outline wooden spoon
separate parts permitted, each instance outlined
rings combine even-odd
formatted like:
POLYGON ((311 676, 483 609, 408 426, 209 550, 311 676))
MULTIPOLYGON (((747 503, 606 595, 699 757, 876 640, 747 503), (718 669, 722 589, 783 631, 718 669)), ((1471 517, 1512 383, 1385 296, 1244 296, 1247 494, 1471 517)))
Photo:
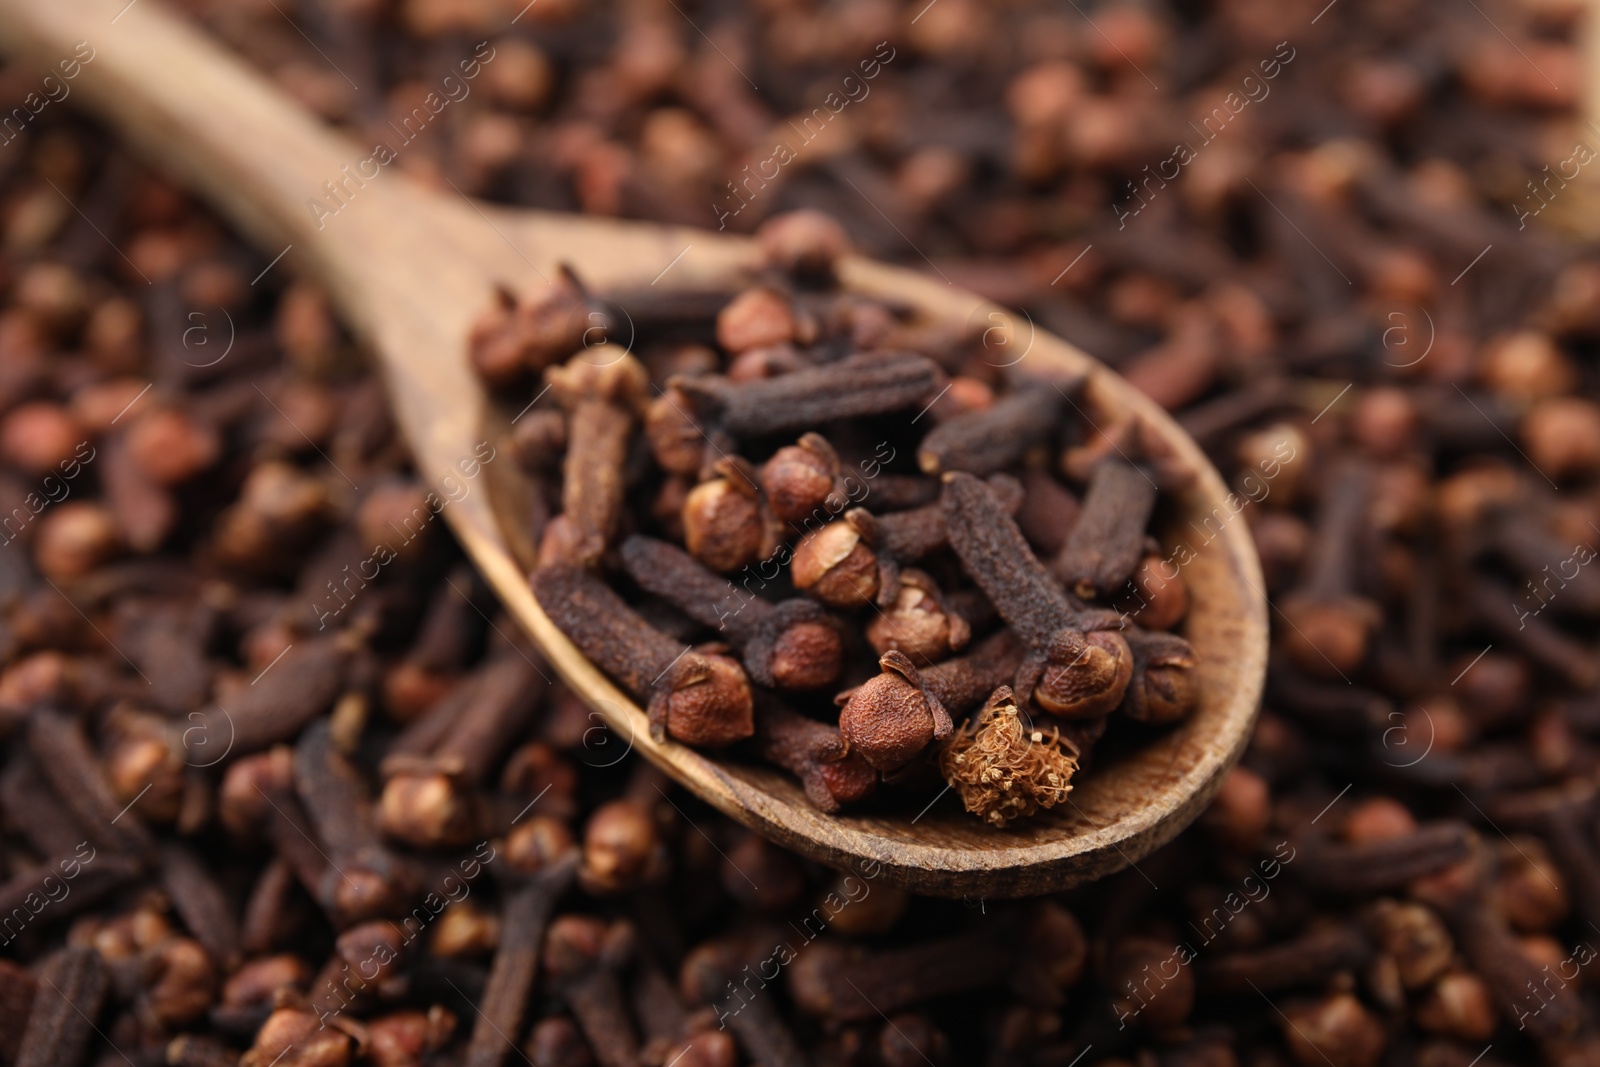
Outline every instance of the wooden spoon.
MULTIPOLYGON (((357 167, 374 153, 323 127, 257 74, 151 0, 0 0, 0 48, 22 63, 53 71, 83 41, 94 50, 71 89, 162 166, 205 195, 271 257, 281 254, 328 290, 348 323, 376 354, 421 475, 436 487, 504 424, 465 360, 467 330, 499 285, 523 292, 565 262, 596 290, 659 286, 709 290, 738 286, 759 263, 752 241, 700 230, 501 208, 422 188, 391 165, 357 167), (328 204, 329 181, 345 188, 337 214, 311 210, 313 199, 328 204)), ((946 799, 918 816, 823 816, 808 805, 796 784, 776 771, 716 758, 676 744, 651 741, 643 712, 580 655, 540 609, 525 578, 526 537, 498 515, 511 514, 502 491, 478 488, 442 511, 459 540, 565 681, 631 746, 722 812, 798 853, 922 893, 974 898, 1018 896, 1056 890, 1121 869, 1173 837, 1203 810, 1247 742, 1263 685, 1268 636, 1263 580, 1248 532, 1219 474, 1165 412, 1084 353, 970 293, 910 271, 851 257, 838 270, 845 289, 911 306, 928 319, 995 326, 1035 367, 1087 374, 1090 405, 1103 411, 1137 414, 1159 433, 1196 478, 1178 502, 1177 537, 1196 554, 1182 569, 1193 603, 1186 632, 1200 658, 1201 701, 1191 719, 1131 755, 1094 766, 1062 808, 998 832, 946 799)))

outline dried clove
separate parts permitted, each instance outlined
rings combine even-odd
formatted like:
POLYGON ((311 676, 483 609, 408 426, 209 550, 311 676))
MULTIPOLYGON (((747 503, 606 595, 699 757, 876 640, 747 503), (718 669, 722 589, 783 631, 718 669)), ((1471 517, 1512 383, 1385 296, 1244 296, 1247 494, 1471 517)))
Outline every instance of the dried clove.
POLYGON ((1015 689, 1022 703, 1075 719, 1091 718, 1110 712, 1122 699, 1132 673, 1132 655, 1125 638, 1075 607, 1029 549, 1014 521, 1004 513, 992 491, 972 475, 946 474, 943 506, 952 546, 969 573, 1031 650, 1016 678, 1015 689))
POLYGON ((754 597, 740 598, 730 583, 716 576, 685 552, 665 542, 634 535, 622 543, 621 556, 624 567, 640 587, 671 602, 696 621, 713 627, 740 651, 742 661, 754 682, 783 689, 817 689, 837 681, 841 667, 843 650, 838 628, 814 602, 797 598, 774 604, 754 597))
POLYGON ((581 352, 567 363, 546 373, 550 387, 568 414, 568 442, 563 469, 563 513, 572 540, 561 560, 592 568, 616 535, 621 519, 624 485, 624 467, 631 432, 645 401, 648 374, 644 367, 624 350, 601 346, 581 352))
POLYGON ((1105 457, 1093 470, 1079 515, 1059 554, 1051 561, 1051 568, 1076 595, 1086 600, 1105 597, 1121 589, 1132 575, 1145 551, 1145 531, 1157 498, 1157 487, 1147 471, 1119 455, 1105 457))
POLYGON ((1071 789, 1071 779, 1078 769, 1078 748, 1053 725, 1049 733, 1024 726, 1016 700, 1008 687, 1000 686, 973 720, 965 724, 939 749, 939 771, 963 801, 964 808, 997 827, 1063 802, 1071 789))
POLYGON ((749 737, 753 731, 753 712, 748 682, 740 665, 721 655, 677 648, 668 637, 651 628, 600 580, 576 568, 557 564, 539 568, 531 578, 536 598, 557 625, 580 650, 637 698, 646 701, 652 731, 659 739, 669 735, 686 744, 715 747, 749 737))
POLYGON ((624 1001, 619 972, 634 950, 634 934, 626 922, 610 924, 587 916, 565 915, 551 923, 541 962, 555 993, 562 998, 577 1019, 601 1067, 635 1067, 639 1046, 624 1001))
POLYGON ((945 420, 928 433, 919 446, 917 459, 921 469, 930 476, 956 470, 981 477, 1005 470, 1021 459, 1027 452, 1059 432, 1062 413, 1076 384, 1062 389, 1050 382, 1030 382, 1020 385, 990 407, 945 420))
POLYGON ((15 1062, 18 1067, 72 1067, 84 1063, 95 1025, 110 988, 110 976, 98 953, 87 947, 64 948, 45 962, 39 973, 40 983, 31 1005, 15 1062))
POLYGON ((770 379, 737 383, 713 376, 672 379, 669 383, 689 399, 693 412, 707 424, 740 438, 809 430, 830 422, 890 413, 917 406, 937 392, 939 370, 928 358, 910 353, 874 353, 852 356, 831 364, 770 379))
POLYGON ((580 857, 565 827, 558 821, 535 815, 504 842, 505 861, 496 874, 509 889, 501 916, 501 938, 484 988, 479 1011, 463 1061, 466 1067, 499 1067, 513 1047, 511 1043, 522 1028, 525 1010, 535 980, 546 928, 555 905, 572 881, 580 857))
POLYGON ((788 771, 800 780, 808 800, 821 811, 834 815, 846 806, 866 800, 876 789, 878 775, 861 753, 844 739, 840 730, 801 715, 772 701, 763 701, 756 719, 753 746, 761 758, 788 771))

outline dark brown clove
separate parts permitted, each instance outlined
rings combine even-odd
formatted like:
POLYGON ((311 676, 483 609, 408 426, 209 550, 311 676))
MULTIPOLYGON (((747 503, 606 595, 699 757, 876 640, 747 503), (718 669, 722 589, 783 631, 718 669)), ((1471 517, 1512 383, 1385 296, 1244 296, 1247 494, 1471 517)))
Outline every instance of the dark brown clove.
MULTIPOLYGON (((948 547, 949 535, 942 506, 937 503, 878 516, 862 508, 851 509, 839 520, 806 535, 795 548, 790 574, 796 587, 832 606, 850 610, 875 600, 884 605, 892 604, 899 592, 899 569, 902 564, 920 561, 948 547)), ((1010 475, 992 475, 986 482, 1008 515, 1015 512, 1022 499, 1021 487, 1010 475)))
POLYGON ((1561 675, 1575 688, 1588 689, 1600 682, 1600 670, 1590 649, 1545 618, 1518 611, 1516 593, 1507 585, 1485 574, 1475 572, 1462 576, 1459 585, 1468 609, 1474 618, 1536 663, 1561 675))
POLYGON ((756 718, 753 746, 761 758, 788 771, 799 779, 809 801, 821 811, 834 815, 844 807, 867 799, 876 789, 878 774, 845 740, 838 729, 806 717, 773 701, 764 701, 756 718))
POLYGON ((171 900, 175 911, 220 967, 229 967, 234 963, 239 947, 239 932, 228 899, 208 868, 193 850, 181 844, 171 843, 162 846, 160 870, 163 886, 171 900))
POLYGON ((984 929, 903 948, 872 951, 851 948, 826 938, 808 946, 788 969, 788 988, 797 1005, 810 1015, 837 1022, 866 1020, 941 997, 971 991, 1006 980, 1023 959, 1016 942, 1016 931, 1008 924, 989 923, 984 929))
POLYGON ((1132 675, 1122 706, 1124 712, 1137 721, 1159 724, 1168 724, 1184 718, 1194 709, 1199 697, 1199 681, 1196 670, 1197 659, 1188 641, 1174 634, 1131 627, 1124 634, 1134 657, 1132 675))
POLYGON ((1123 589, 1145 552, 1146 530, 1157 498, 1157 487, 1147 471, 1118 454, 1105 457, 1093 470, 1079 515, 1058 555, 1051 562, 1051 569, 1079 598, 1092 599, 1109 596, 1123 589))
POLYGON ((330 722, 325 718, 309 726, 294 749, 293 784, 329 864, 318 898, 329 903, 337 914, 347 922, 401 912, 410 893, 410 871, 400 856, 387 848, 380 839, 368 790, 358 768, 334 746, 330 722))
POLYGON ((717 1014, 719 1026, 731 1028, 749 1057, 755 1062, 774 1067, 807 1067, 808 1062, 791 1030, 785 1023, 770 996, 762 996, 766 981, 758 977, 759 989, 749 990, 751 963, 747 962, 753 955, 743 943, 723 940, 705 943, 692 950, 685 958, 680 969, 680 982, 688 998, 693 1002, 709 1004, 717 1014), (742 978, 741 988, 753 995, 746 1001, 742 993, 733 993, 740 999, 736 1008, 728 995, 742 978))
POLYGON ((1022 647, 1008 631, 985 640, 967 656, 919 669, 900 653, 887 653, 879 659, 883 672, 859 687, 840 693, 834 701, 841 705, 840 730, 854 750, 880 770, 891 771, 907 763, 930 742, 950 735, 953 718, 963 717, 1016 675, 1022 660, 1022 647))
POLYGON ((95 1024, 110 988, 110 976, 98 953, 87 947, 64 948, 48 960, 40 970, 39 983, 24 1030, 14 1067, 77 1067, 84 1063, 89 1044, 96 1031, 95 1024))
POLYGON ((923 404, 937 392, 940 372, 934 363, 922 356, 909 353, 876 353, 852 356, 827 365, 764 380, 736 383, 717 376, 672 379, 668 384, 687 396, 701 420, 738 438, 766 436, 813 428, 830 422, 890 413, 923 404))
POLYGON ((1110 711, 1122 700, 1132 673, 1132 655, 1125 639, 1093 615, 1075 608, 1067 595, 1032 553, 1014 521, 1004 512, 990 488, 969 474, 947 474, 943 502, 950 542, 968 572, 1030 649, 1014 685, 1019 699, 1044 711, 1076 719, 1096 718, 1110 711))
POLYGON ((743 458, 723 456, 712 465, 712 477, 697 484, 684 499, 681 514, 685 546, 692 556, 718 573, 731 573, 772 555, 778 548, 778 529, 768 509, 755 470, 743 458))
POLYGON ((774 516, 781 522, 794 524, 817 514, 832 515, 843 510, 848 499, 841 459, 826 439, 814 432, 802 435, 796 444, 778 449, 761 468, 760 481, 774 516))
POLYGON ((1469 828, 1456 822, 1440 822, 1419 827, 1413 832, 1399 836, 1353 844, 1335 843, 1313 834, 1294 842, 1299 855, 1293 867, 1308 887, 1322 893, 1358 896, 1401 889, 1412 881, 1461 861, 1469 854, 1474 838, 1469 828))
POLYGON ((658 879, 664 867, 665 849, 657 823, 649 805, 632 797, 623 797, 602 805, 591 814, 584 827, 582 863, 578 871, 579 882, 586 892, 598 896, 639 888, 658 879))
POLYGON ((54 788, 56 793, 83 825, 90 838, 108 848, 146 858, 154 849, 154 840, 137 816, 116 799, 79 725, 63 716, 52 712, 39 712, 34 717, 28 730, 28 743, 36 758, 36 765, 54 788))
POLYGON ((670 385, 649 403, 644 420, 644 431, 658 466, 670 473, 685 476, 695 476, 705 463, 708 439, 691 413, 692 401, 682 390, 670 385))
POLYGON ((918 669, 902 652, 890 651, 880 656, 879 665, 883 672, 849 693, 842 703, 840 731, 851 747, 876 769, 885 773, 895 771, 909 762, 931 743, 949 736, 954 728, 949 712, 938 698, 929 694, 921 683, 918 669))
POLYGON ((547 923, 557 900, 571 885, 580 857, 563 823, 535 814, 509 836, 502 846, 505 856, 497 875, 508 890, 501 918, 501 938, 480 1001, 480 1013, 472 1031, 463 1062, 466 1067, 500 1067, 514 1047, 515 1036, 520 1033, 537 971, 547 923))
MULTIPOLYGON (((385 781, 377 813, 380 829, 391 838, 423 849, 468 844, 481 822, 472 791, 483 782, 493 764, 528 723, 546 685, 537 668, 518 650, 499 654, 459 686, 469 695, 460 703, 441 701, 449 718, 437 721, 449 731, 428 742, 424 750, 391 751, 384 764, 385 781)), ((428 713, 428 727, 434 726, 434 713, 428 713)), ((420 743, 417 734, 410 735, 412 746, 420 743)))
POLYGON ((469 357, 475 369, 492 386, 508 386, 530 371, 537 372, 582 346, 589 323, 586 313, 589 306, 586 294, 571 272, 564 269, 553 283, 536 287, 520 297, 501 288, 493 304, 474 321, 468 343, 469 357))
POLYGON ((1380 618, 1376 604, 1353 593, 1355 563, 1366 524, 1371 472, 1360 460, 1350 457, 1337 462, 1322 496, 1303 582, 1284 597, 1282 612, 1291 625, 1283 640, 1285 653, 1299 669, 1321 677, 1340 677, 1356 670, 1366 656, 1370 635, 1380 618))
POLYGON ((742 653, 743 664, 756 683, 782 689, 817 689, 837 681, 842 663, 843 648, 837 625, 811 600, 794 599, 775 604, 753 597, 740 598, 731 584, 706 569, 687 553, 665 542, 636 535, 627 539, 620 548, 623 566, 640 587, 674 604, 696 621, 715 628, 742 653))
POLYGON ((968 412, 940 423, 925 436, 918 449, 918 464, 926 474, 937 475, 949 471, 960 471, 980 477, 1004 470, 1020 460, 1031 449, 1059 433, 1068 396, 1077 386, 1069 386, 1064 390, 1046 382, 1025 382, 986 409, 968 412))
POLYGON ((219 702, 190 715, 195 724, 184 730, 182 741, 192 764, 209 767, 293 738, 310 720, 330 707, 342 690, 350 654, 348 637, 330 636, 297 642, 250 684, 228 699, 228 708, 219 702))
POLYGON ((281 944, 293 911, 291 896, 295 880, 295 870, 282 859, 274 857, 263 868, 248 896, 239 926, 239 944, 248 954, 266 953, 281 944))
POLYGON ((638 699, 645 700, 653 734, 659 739, 668 736, 687 744, 715 747, 749 737, 753 731, 752 697, 743 669, 728 657, 678 648, 669 638, 649 626, 602 581, 577 568, 557 564, 536 570, 531 579, 536 598, 558 627, 591 660, 638 699))
POLYGON ((644 405, 649 378, 644 366, 624 350, 606 345, 582 351, 562 366, 545 373, 554 395, 568 412, 568 444, 563 465, 563 513, 573 539, 564 561, 587 567, 594 566, 615 536, 621 519, 624 487, 624 466, 632 430, 644 405))
POLYGON ((1014 677, 1023 660, 1025 649, 1015 635, 1007 631, 1001 631, 977 644, 965 655, 919 668, 919 679, 926 692, 945 706, 955 718, 964 716, 986 701, 993 691, 1014 677))
POLYGON ((1288 941, 1263 949, 1238 951, 1202 960, 1199 981, 1205 990, 1220 993, 1242 993, 1254 986, 1264 992, 1321 984, 1329 974, 1342 970, 1352 970, 1364 967, 1374 954, 1373 944, 1358 928, 1344 925, 1329 925, 1305 933, 1288 941))
POLYGON ((965 647, 971 637, 971 626, 965 617, 951 608, 932 577, 920 570, 909 569, 900 573, 897 589, 891 603, 867 624, 866 635, 869 643, 880 656, 892 650, 902 652, 916 662, 936 662, 965 647))
POLYGON ((1600 862, 1592 830, 1597 808, 1595 783, 1582 779, 1571 779, 1559 787, 1520 793, 1506 793, 1494 798, 1488 809, 1496 823, 1512 828, 1532 830, 1540 835, 1571 885, 1578 909, 1588 922, 1600 921, 1600 862))
POLYGON ((634 951, 634 933, 626 922, 607 923, 587 916, 566 915, 551 923, 541 961, 554 993, 563 999, 578 1021, 601 1067, 637 1067, 638 1043, 622 991, 620 971, 634 951))
POLYGON ((1487 982, 1502 1013, 1538 1040, 1545 1041, 1571 1036, 1578 1027, 1581 1008, 1573 991, 1567 987, 1549 990, 1549 998, 1530 996, 1533 991, 1546 988, 1540 966, 1524 951, 1490 896, 1492 881, 1488 852, 1475 838, 1470 840, 1465 856, 1417 894, 1441 910, 1454 933, 1460 950, 1476 972, 1487 982))

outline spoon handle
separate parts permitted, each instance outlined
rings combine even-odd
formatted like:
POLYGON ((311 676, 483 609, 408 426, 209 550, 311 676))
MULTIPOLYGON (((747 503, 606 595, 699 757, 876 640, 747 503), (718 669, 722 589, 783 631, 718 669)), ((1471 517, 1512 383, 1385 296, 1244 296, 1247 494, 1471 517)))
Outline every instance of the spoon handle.
MULTIPOLYGON (((38 95, 7 113, 15 120, 32 116, 29 105, 66 90, 67 97, 81 95, 95 111, 190 187, 199 189, 266 250, 309 241, 318 229, 307 200, 325 195, 323 182, 342 178, 341 166, 359 163, 361 151, 321 125, 268 81, 152 0, 0 0, 0 46, 12 59, 41 69, 38 95), (62 61, 81 60, 77 78, 66 80, 62 61), (49 87, 43 84, 44 71, 54 79, 49 87)), ((356 91, 380 92, 371 84, 356 91)))

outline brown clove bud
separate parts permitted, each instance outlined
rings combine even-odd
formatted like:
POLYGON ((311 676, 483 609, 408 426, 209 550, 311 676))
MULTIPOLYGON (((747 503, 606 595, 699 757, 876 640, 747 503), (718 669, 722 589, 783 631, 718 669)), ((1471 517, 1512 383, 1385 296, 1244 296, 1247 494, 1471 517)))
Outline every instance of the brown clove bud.
POLYGON ((1115 624, 1115 618, 1078 609, 1032 553, 1015 522, 1003 510, 991 489, 972 475, 955 473, 947 475, 942 503, 952 545, 970 575, 1031 650, 1016 680, 1016 692, 1020 700, 1053 714, 1082 720, 1102 716, 1120 704, 1132 675, 1132 653, 1125 638, 1105 628, 1115 624))
POLYGON ((850 252, 850 242, 844 227, 831 216, 815 210, 798 210, 773 216, 765 221, 757 232, 756 239, 767 265, 805 277, 824 278, 830 275, 834 261, 850 252))
POLYGON ((554 283, 534 289, 520 298, 501 288, 493 305, 479 316, 469 333, 468 352, 472 364, 491 386, 509 385, 529 370, 536 372, 567 356, 582 345, 588 324, 588 299, 569 270, 563 270, 554 283))
POLYGON ((1070 386, 1064 391, 1047 382, 1026 382, 987 408, 965 413, 940 423, 926 435, 918 449, 918 464, 925 473, 936 475, 951 471, 961 471, 980 477, 1004 470, 1020 460, 1030 449, 1047 440, 1059 429, 1068 394, 1076 387, 1070 386))
POLYGON ((927 663, 940 660, 965 647, 971 636, 970 625, 964 617, 949 608, 942 593, 931 577, 922 571, 907 569, 900 574, 898 587, 892 604, 867 624, 867 640, 880 655, 893 650, 903 652, 914 660, 927 663))
POLYGON ((1193 709, 1198 699, 1197 659, 1188 640, 1173 634, 1132 627, 1124 634, 1133 655, 1133 672, 1122 706, 1123 711, 1135 720, 1155 724, 1168 724, 1186 717, 1193 709))
POLYGON ((585 825, 581 864, 577 876, 585 891, 595 895, 616 893, 643 885, 662 871, 665 861, 665 848, 657 825, 648 805, 630 798, 622 798, 603 805, 593 812, 585 825))
POLYGON ((732 586, 677 547, 662 541, 635 535, 621 545, 622 564, 640 587, 674 604, 700 624, 716 627, 741 652, 745 667, 758 684, 785 689, 817 689, 838 680, 844 652, 838 627, 812 600, 792 599, 775 605, 755 597, 740 598, 732 586))
POLYGON ((695 486, 684 500, 682 514, 685 544, 691 555, 718 573, 731 573, 769 556, 777 549, 776 529, 764 502, 756 474, 749 464, 736 457, 723 457, 713 467, 714 477, 695 486))
POLYGON ((769 379, 735 383, 718 376, 673 379, 669 382, 690 399, 693 411, 702 421, 737 437, 764 436, 809 429, 824 423, 890 413, 925 403, 937 390, 940 373, 936 365, 925 357, 909 353, 877 352, 849 357, 830 364, 769 379))
POLYGON ((659 740, 669 735, 686 744, 709 747, 723 746, 752 735, 754 727, 750 685, 741 666, 725 656, 679 648, 672 640, 649 626, 600 579, 575 567, 557 564, 539 568, 531 578, 535 595, 554 623, 588 658, 640 700, 646 700, 652 732, 659 740))
POLYGON ((1145 554, 1146 529, 1156 501, 1157 486, 1145 470, 1117 454, 1106 457, 1093 470, 1079 516, 1051 568, 1075 594, 1087 600, 1108 596, 1122 589, 1145 554))
POLYGON ((794 446, 781 447, 761 468, 761 482, 774 516, 784 523, 797 523, 820 512, 831 515, 843 510, 847 498, 841 461, 829 442, 818 433, 805 433, 794 446))
POLYGON ((879 662, 883 672, 854 690, 844 699, 840 719, 840 731, 853 749, 879 771, 892 772, 908 763, 933 741, 945 738, 955 728, 943 703, 922 688, 917 668, 902 652, 890 651, 881 656, 879 662))
POLYGON ((1062 737, 1058 726, 1047 732, 1025 725, 1011 689, 1004 686, 997 689, 976 718, 963 725, 939 750, 940 773, 961 798, 967 811, 977 814, 996 827, 1003 827, 1016 818, 1032 815, 1041 808, 1051 808, 1065 800, 1072 787, 1070 782, 1078 767, 1077 747, 1062 737))
POLYGON ((623 505, 624 469, 629 442, 638 413, 643 409, 649 373, 631 354, 615 346, 603 345, 585 350, 566 363, 545 372, 553 393, 568 413, 568 444, 563 467, 563 515, 571 526, 571 554, 565 561, 592 568, 617 533, 623 505))
POLYGON ((699 472, 705 459, 707 437, 690 412, 692 402, 681 390, 670 386, 650 402, 644 421, 644 431, 657 464, 668 473, 691 476, 699 472))
POLYGON ((634 933, 626 921, 609 924, 589 916, 565 915, 551 922, 541 960, 553 992, 562 998, 577 1019, 601 1067, 636 1067, 638 1043, 622 991, 620 972, 634 951, 634 933))
MULTIPOLYGON (((838 521, 811 532, 796 547, 790 572, 795 587, 839 609, 855 609, 870 602, 891 603, 899 591, 899 566, 931 556, 950 545, 943 507, 938 503, 878 516, 862 508, 851 509, 838 521)), ((1021 485, 1008 475, 992 475, 986 482, 1007 514, 1014 514, 1022 500, 1021 485)))
POLYGON ((764 701, 756 721, 753 745, 761 758, 786 770, 800 779, 808 800, 821 811, 834 815, 845 806, 865 800, 875 791, 879 776, 857 750, 851 748, 838 729, 806 717, 774 701, 764 701))

